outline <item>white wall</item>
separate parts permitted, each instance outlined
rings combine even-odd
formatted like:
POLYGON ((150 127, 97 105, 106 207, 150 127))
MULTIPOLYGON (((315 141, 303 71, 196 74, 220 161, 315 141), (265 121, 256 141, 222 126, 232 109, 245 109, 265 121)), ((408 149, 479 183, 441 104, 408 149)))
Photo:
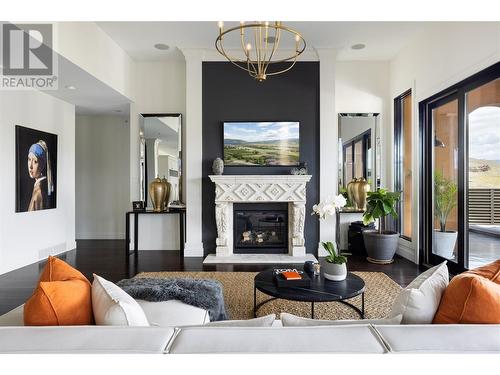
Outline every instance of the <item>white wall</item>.
POLYGON ((129 201, 129 178, 130 168, 128 147, 129 143, 129 130, 128 119, 121 116, 104 115, 98 116, 89 116, 77 115, 76 121, 76 239, 125 239, 125 212, 131 210, 131 205, 129 201))
POLYGON ((184 249, 184 253, 186 257, 197 256, 203 256, 204 249, 202 238, 202 149, 202 63, 204 59, 205 51, 197 49, 185 49, 182 51, 186 60, 186 105, 185 130, 184 135, 185 145, 183 145, 185 170, 183 183, 186 199, 186 241, 184 249))
MULTIPOLYGON (((331 166, 338 163, 337 141, 338 135, 338 127, 336 121, 335 102, 336 98, 335 85, 336 61, 337 51, 332 49, 317 49, 316 52, 319 59, 320 71, 320 137, 319 141, 320 145, 320 159, 319 170, 320 174, 319 187, 320 201, 324 201, 332 197, 337 193, 338 177, 338 173, 331 173, 331 166)), ((319 233, 318 256, 324 256, 328 254, 321 244, 321 241, 334 241, 336 237, 336 231, 335 218, 331 217, 319 221, 319 233)))
MULTIPOLYGON (((136 62, 134 74, 134 92, 135 102, 131 105, 130 118, 130 201, 140 200, 139 156, 140 157, 139 149, 140 113, 183 113, 183 130, 185 142, 186 83, 185 61, 159 61, 157 62, 136 62)), ((140 215, 139 228, 140 233, 139 244, 139 250, 180 250, 178 231, 179 225, 177 215, 140 215)))
MULTIPOLYGON (((380 138, 382 144, 389 142, 388 137, 388 132, 390 129, 391 119, 389 99, 389 62, 357 61, 338 61, 336 65, 335 88, 335 106, 337 114, 340 113, 379 113, 376 134, 376 138, 380 138)), ((382 188, 387 186, 388 175, 387 164, 382 163, 380 172, 382 188)), ((385 150, 380 147, 380 154, 381 160, 385 160, 385 150)), ((376 149, 376 140, 374 135, 374 149, 376 149)), ((336 119, 338 125, 338 115, 336 119)))
POLYGON ((56 22, 54 25, 54 50, 95 77, 126 97, 133 99, 133 80, 134 62, 121 47, 93 22, 56 22))
MULTIPOLYGON (((496 22, 449 22, 436 24, 404 48, 390 63, 390 96, 391 114, 393 110, 393 99, 411 88, 413 96, 412 108, 413 112, 413 170, 418 172, 419 154, 419 138, 418 129, 419 125, 418 106, 419 102, 499 61, 500 61, 500 24, 496 22)), ((418 239, 416 234, 412 242, 401 240, 398 253, 418 263, 418 239)), ((393 132, 394 126, 392 115, 388 134, 390 141, 386 143, 387 164, 393 169, 394 162, 393 155, 393 132)), ((413 189, 415 193, 413 197, 413 207, 418 207, 418 173, 414 173, 413 189)), ((413 233, 417 234, 419 229, 419 222, 418 209, 414 209, 413 216, 413 233)), ((393 173, 389 173, 388 186, 393 186, 393 173)))
POLYGON ((183 114, 183 127, 185 128, 186 88, 185 63, 177 61, 167 62, 137 62, 135 65, 134 78, 134 92, 135 102, 131 105, 130 118, 130 174, 131 178, 130 183, 130 200, 140 200, 139 179, 139 144, 140 146, 139 133, 140 129, 139 124, 141 113, 179 113, 183 114))
POLYGON ((422 100, 468 77, 500 60, 500 24, 496 22, 450 22, 436 24, 403 49, 390 63, 390 85, 391 99, 415 85, 414 95, 417 102, 422 100))
POLYGON ((0 138, 2 142, 0 149, 1 167, 0 192, 0 274, 19 268, 56 254, 75 248, 75 110, 74 106, 43 93, 31 91, 0 91, 0 138), (58 135, 57 184, 57 207, 54 209, 31 212, 15 213, 16 190, 15 186, 15 124, 56 134, 58 135))

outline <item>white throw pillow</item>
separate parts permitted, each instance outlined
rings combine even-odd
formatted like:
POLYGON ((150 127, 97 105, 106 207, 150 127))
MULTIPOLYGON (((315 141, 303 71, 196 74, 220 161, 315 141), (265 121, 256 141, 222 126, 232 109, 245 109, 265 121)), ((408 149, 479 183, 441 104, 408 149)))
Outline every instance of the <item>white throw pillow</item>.
POLYGON ((444 262, 422 273, 415 279, 404 289, 400 293, 393 304, 389 317, 393 317, 397 315, 403 315, 401 324, 431 324, 434 316, 439 306, 442 295, 449 283, 449 275, 445 260, 444 262))
POLYGON ((97 325, 141 326, 149 326, 149 323, 142 308, 134 299, 123 290, 113 283, 95 274, 92 286, 92 305, 95 321, 97 325))
POLYGON ((276 314, 270 314, 265 316, 257 318, 245 320, 234 320, 216 321, 205 324, 204 326, 221 327, 271 327, 276 317, 276 314))
POLYGON ((297 316, 287 313, 280 313, 280 319, 284 327, 289 326, 323 326, 346 325, 361 325, 365 324, 388 325, 396 325, 400 324, 403 315, 398 315, 392 318, 378 319, 349 320, 322 320, 305 318, 297 316))

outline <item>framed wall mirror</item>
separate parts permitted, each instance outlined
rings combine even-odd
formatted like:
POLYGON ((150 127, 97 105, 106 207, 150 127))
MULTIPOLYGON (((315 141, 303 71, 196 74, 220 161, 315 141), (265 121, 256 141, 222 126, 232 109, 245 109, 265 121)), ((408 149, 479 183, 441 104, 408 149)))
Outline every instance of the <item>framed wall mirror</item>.
MULTIPOLYGON (((338 142, 338 192, 347 197, 347 186, 353 179, 365 178, 370 186, 370 190, 373 191, 380 187, 380 145, 377 113, 339 113, 338 142)), ((340 250, 355 254, 365 254, 359 249, 364 248, 362 240, 362 233, 359 225, 350 227, 353 222, 361 223, 364 210, 348 199, 348 203, 346 207, 338 211, 337 221, 336 240, 340 250)))
POLYGON ((148 192, 150 183, 157 177, 164 178, 170 183, 171 187, 169 199, 169 207, 183 206, 182 183, 182 114, 141 114, 140 125, 141 134, 140 145, 140 170, 141 192, 141 200, 146 202, 147 208, 152 206, 148 192))
POLYGON ((338 171, 339 191, 347 186, 348 183, 355 178, 364 178, 369 182, 371 190, 374 191, 380 186, 380 162, 379 158, 380 152, 380 146, 378 136, 377 123, 378 117, 378 113, 339 113, 339 159, 338 171))

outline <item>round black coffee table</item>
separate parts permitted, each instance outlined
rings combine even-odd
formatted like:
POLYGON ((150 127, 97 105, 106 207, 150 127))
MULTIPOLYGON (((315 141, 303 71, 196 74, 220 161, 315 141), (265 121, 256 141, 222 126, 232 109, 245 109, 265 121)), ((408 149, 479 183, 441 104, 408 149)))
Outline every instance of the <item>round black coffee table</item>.
POLYGON ((314 318, 314 304, 317 302, 339 302, 350 307, 356 311, 363 320, 364 317, 364 300, 365 284, 363 280, 358 276, 348 272, 346 279, 342 281, 331 281, 324 278, 322 273, 319 277, 309 274, 312 284, 308 287, 278 287, 274 279, 273 269, 269 269, 261 272, 255 276, 254 283, 254 317, 261 306, 275 299, 283 299, 295 301, 307 302, 311 302, 311 318, 314 318), (361 295, 362 301, 362 306, 360 309, 345 300, 361 295), (257 304, 256 298, 257 290, 273 297, 257 304))

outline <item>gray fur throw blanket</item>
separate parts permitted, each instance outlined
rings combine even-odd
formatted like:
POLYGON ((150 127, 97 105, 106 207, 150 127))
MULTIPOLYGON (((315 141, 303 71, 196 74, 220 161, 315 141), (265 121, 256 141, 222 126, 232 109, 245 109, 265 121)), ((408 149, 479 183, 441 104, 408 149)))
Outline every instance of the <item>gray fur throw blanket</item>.
POLYGON ((223 293, 223 286, 218 280, 192 279, 185 278, 173 279, 145 278, 140 278, 123 279, 116 284, 135 299, 139 299, 154 302, 173 300, 179 300, 187 304, 207 310, 211 321, 227 320, 228 318, 225 307, 223 293))

